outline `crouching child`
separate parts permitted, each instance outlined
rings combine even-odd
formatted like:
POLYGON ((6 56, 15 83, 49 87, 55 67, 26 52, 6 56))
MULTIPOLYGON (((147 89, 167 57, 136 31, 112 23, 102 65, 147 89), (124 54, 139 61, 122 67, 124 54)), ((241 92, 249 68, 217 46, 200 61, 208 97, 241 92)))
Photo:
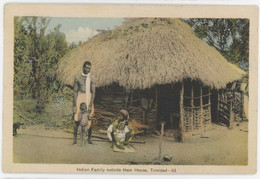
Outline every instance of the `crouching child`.
POLYGON ((120 149, 123 150, 126 148, 123 146, 127 146, 131 140, 134 134, 134 131, 129 123, 129 115, 127 111, 125 110, 120 110, 120 112, 113 121, 113 123, 108 127, 107 134, 109 139, 112 143, 112 146, 115 145, 120 149))
POLYGON ((86 103, 81 103, 80 106, 80 112, 78 117, 80 134, 80 142, 81 142, 80 146, 85 145, 86 145, 86 141, 87 141, 86 137, 88 132, 88 130, 90 127, 91 123, 89 119, 89 112, 88 114, 86 103))

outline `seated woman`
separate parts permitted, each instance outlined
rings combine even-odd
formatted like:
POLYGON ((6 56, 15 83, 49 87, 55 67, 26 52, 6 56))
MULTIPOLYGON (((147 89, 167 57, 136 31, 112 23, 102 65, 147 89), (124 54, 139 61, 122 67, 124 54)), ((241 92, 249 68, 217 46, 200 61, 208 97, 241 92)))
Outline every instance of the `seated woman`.
POLYGON ((120 149, 124 150, 124 145, 128 145, 132 138, 134 134, 134 131, 131 126, 128 122, 129 118, 129 115, 127 111, 125 110, 120 110, 120 113, 117 115, 116 116, 112 124, 108 127, 107 132, 108 137, 110 141, 114 144, 120 149))

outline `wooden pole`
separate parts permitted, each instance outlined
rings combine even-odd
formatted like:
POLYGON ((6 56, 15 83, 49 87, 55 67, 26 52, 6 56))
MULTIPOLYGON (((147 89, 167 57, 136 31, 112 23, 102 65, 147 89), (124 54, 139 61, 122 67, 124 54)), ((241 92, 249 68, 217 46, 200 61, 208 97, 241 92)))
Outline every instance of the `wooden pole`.
POLYGON ((218 99, 217 106, 217 124, 219 121, 219 114, 220 104, 220 100, 219 96, 220 96, 219 94, 219 90, 217 90, 217 101, 218 99))
POLYGON ((219 100, 220 102, 219 91, 218 89, 217 91, 217 97, 218 101, 217 106, 217 123, 219 123, 219 111, 220 105, 219 107, 220 103, 219 100))
POLYGON ((209 86, 209 103, 208 101, 209 107, 209 122, 211 125, 211 119, 212 121, 211 116, 211 91, 209 86))
POLYGON ((211 98, 210 92, 211 94, 210 86, 209 89, 208 95, 209 97, 208 103, 209 105, 211 101, 210 96, 211 98))
POLYGON ((241 116, 243 122, 244 120, 244 92, 241 92, 241 116))
POLYGON ((180 122, 181 136, 181 141, 184 142, 184 135, 183 137, 184 133, 184 116, 183 101, 184 87, 184 80, 182 83, 182 86, 180 94, 180 122))
POLYGON ((191 91, 191 109, 192 107, 191 112, 191 117, 190 121, 191 127, 191 133, 193 131, 194 121, 194 90, 193 92, 194 88, 193 90, 193 84, 191 83, 192 86, 191 91))
POLYGON ((233 113, 232 115, 233 102, 231 98, 230 103, 230 115, 229 126, 230 128, 233 121, 233 113))
POLYGON ((164 133, 164 127, 165 123, 163 121, 161 124, 161 133, 160 137, 159 150, 159 160, 161 160, 161 152, 162 140, 164 133))
POLYGON ((158 95, 159 91, 158 90, 158 86, 156 86, 155 89, 155 101, 156 115, 156 122, 158 122, 159 115, 158 117, 159 114, 158 111, 158 95))
POLYGON ((203 94, 202 87, 200 87, 200 102, 201 116, 200 121, 201 127, 200 125, 201 129, 202 129, 204 125, 204 121, 203 110, 203 94))

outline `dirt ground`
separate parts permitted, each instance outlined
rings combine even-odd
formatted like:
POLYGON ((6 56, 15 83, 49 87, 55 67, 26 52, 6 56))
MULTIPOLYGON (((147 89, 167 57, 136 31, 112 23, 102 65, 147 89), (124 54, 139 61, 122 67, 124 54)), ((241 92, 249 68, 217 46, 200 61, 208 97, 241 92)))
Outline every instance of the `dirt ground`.
MULTIPOLYGON (((24 129, 18 129, 18 135, 13 137, 13 149, 14 162, 19 163, 53 163, 76 164, 158 164, 159 148, 160 138, 154 135, 144 136, 139 136, 139 140, 145 141, 145 144, 132 144, 136 151, 135 153, 123 153, 113 152, 110 143, 106 142, 96 141, 100 139, 92 138, 95 140, 93 145, 88 144, 81 148, 79 144, 75 145, 72 145, 72 134, 67 133, 60 129, 56 130, 47 130, 41 126, 29 126, 24 129)), ((193 136, 185 141, 184 143, 178 142, 172 137, 163 137, 162 146, 162 156, 166 154, 172 156, 172 160, 167 162, 161 160, 163 165, 247 165, 248 155, 248 150, 247 146, 248 142, 248 137, 247 122, 243 122, 236 126, 231 130, 219 125, 213 124, 211 130, 203 134, 204 138, 201 135, 193 136)))

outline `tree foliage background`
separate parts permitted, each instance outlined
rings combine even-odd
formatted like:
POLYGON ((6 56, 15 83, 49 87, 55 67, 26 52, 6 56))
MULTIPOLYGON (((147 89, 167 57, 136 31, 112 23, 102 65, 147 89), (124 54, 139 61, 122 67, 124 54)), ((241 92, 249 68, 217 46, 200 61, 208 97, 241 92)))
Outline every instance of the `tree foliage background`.
POLYGON ((59 117, 54 119, 54 121, 62 119, 68 112, 68 105, 64 107, 63 104, 68 104, 72 96, 71 89, 61 84, 56 78, 56 70, 58 61, 70 50, 76 47, 75 44, 69 45, 66 41, 65 34, 60 32, 60 25, 57 25, 51 32, 45 33, 50 19, 41 17, 15 17, 14 22, 15 31, 14 32, 14 109, 14 122, 21 120, 26 123, 40 123, 57 116, 57 112, 62 113, 59 117), (61 104, 56 106, 56 108, 49 108, 47 107, 54 104, 61 104), (53 115, 47 117, 46 111, 53 115))
POLYGON ((249 64, 249 19, 184 19, 184 21, 188 23, 192 28, 197 36, 203 40, 208 44, 215 47, 228 61, 232 63, 237 65, 244 70, 248 70, 249 64))
MULTIPOLYGON (((71 121, 72 115, 72 90, 60 83, 56 78, 56 74, 57 64, 62 57, 73 48, 78 46, 74 43, 69 45, 65 38, 65 34, 59 31, 62 26, 58 25, 49 32, 45 32, 51 19, 42 17, 14 17, 14 89, 14 122, 19 121, 29 124, 49 124, 49 126, 60 126, 60 121, 67 120, 71 121)), ((228 61, 237 65, 246 70, 248 69, 249 47, 249 20, 245 19, 182 19, 191 26, 197 36, 210 45, 215 47, 228 61)))

